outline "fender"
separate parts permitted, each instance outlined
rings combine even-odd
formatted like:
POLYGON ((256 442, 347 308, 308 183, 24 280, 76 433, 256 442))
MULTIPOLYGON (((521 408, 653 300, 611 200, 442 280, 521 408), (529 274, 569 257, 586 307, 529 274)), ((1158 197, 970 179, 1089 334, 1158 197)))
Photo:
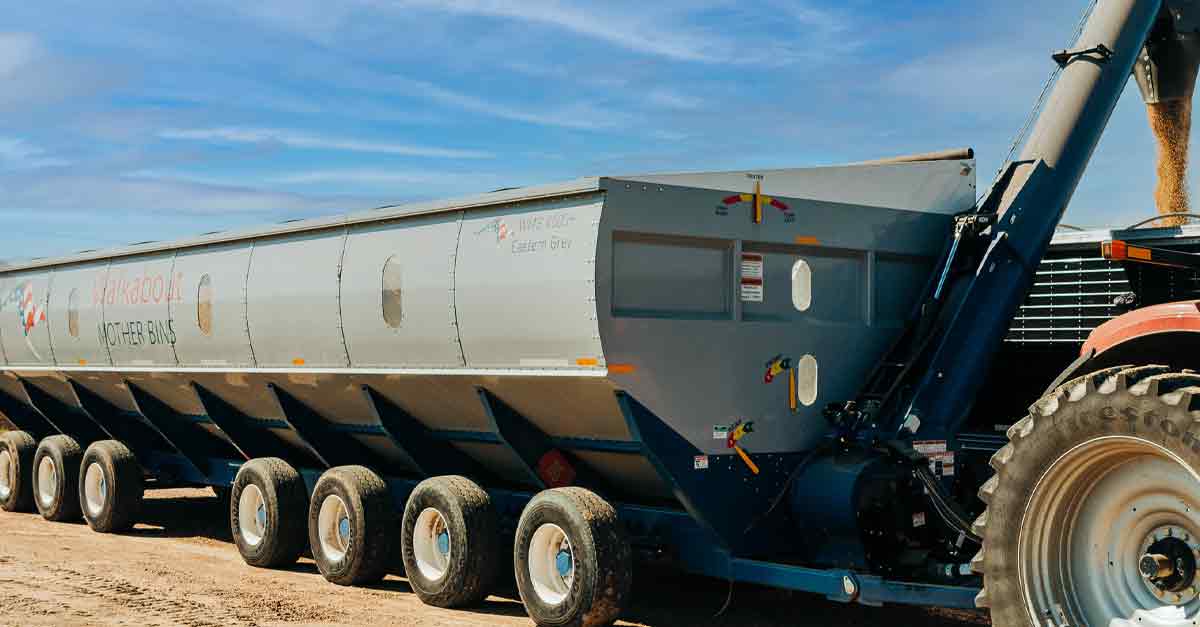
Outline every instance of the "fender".
POLYGON ((1113 366, 1129 364, 1133 365, 1160 364, 1178 368, 1200 368, 1200 301, 1193 300, 1155 305, 1135 310, 1106 322, 1093 330, 1081 349, 1081 360, 1061 376, 1060 380, 1113 366))

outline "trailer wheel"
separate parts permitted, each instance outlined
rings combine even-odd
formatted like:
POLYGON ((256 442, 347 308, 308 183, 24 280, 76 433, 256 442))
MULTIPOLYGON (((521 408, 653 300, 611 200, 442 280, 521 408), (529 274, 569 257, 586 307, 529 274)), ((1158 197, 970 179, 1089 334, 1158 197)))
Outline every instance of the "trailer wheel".
POLYGON ((568 487, 543 491, 531 500, 521 515, 516 534, 514 564, 519 593, 528 614, 539 626, 572 627, 609 625, 619 617, 627 601, 632 580, 631 547, 613 506, 594 493, 582 488, 568 487))
POLYGON ((428 605, 450 608, 474 604, 486 597, 497 576, 501 553, 498 520, 487 492, 469 478, 458 476, 443 476, 425 480, 416 487, 407 501, 402 522, 402 557, 405 571, 411 586, 421 600, 428 605))
POLYGON ((321 573, 328 581, 340 585, 355 585, 374 582, 383 578, 393 553, 395 514, 386 483, 374 472, 364 466, 342 466, 327 470, 318 481, 311 499, 308 517, 308 534, 311 551, 321 573))
POLYGON ((266 568, 284 566, 294 563, 303 552, 307 540, 305 522, 308 506, 307 490, 302 477, 290 464, 280 458, 255 458, 242 465, 228 494, 232 535, 243 560, 249 565, 266 568))
POLYGON ((141 507, 143 495, 142 471, 134 455, 123 443, 113 440, 105 440, 92 443, 84 453, 79 478, 79 495, 82 512, 87 523, 95 532, 108 533, 123 531, 132 527, 141 507))
POLYGON ((26 512, 31 510, 33 505, 32 472, 33 460, 37 446, 36 440, 28 433, 23 431, 11 431, 0 434, 0 509, 11 512, 26 512))
POLYGON ((1200 604, 1197 594, 1200 584, 1200 442, 1200 375, 1151 366, 1110 368, 1072 381, 1033 404, 1028 415, 1008 430, 1010 442, 993 456, 991 464, 997 473, 982 486, 978 495, 988 506, 974 526, 984 543, 972 566, 984 574, 984 587, 976 601, 982 607, 990 607, 994 624, 1002 627, 1033 624, 1107 625, 1114 619, 1134 621, 1139 610, 1151 611, 1165 605, 1183 606, 1193 617, 1200 604))
POLYGON ((46 437, 38 445, 32 465, 35 502, 38 511, 46 520, 61 522, 78 519, 81 513, 78 493, 80 465, 82 457, 82 449, 76 441, 69 436, 60 434, 46 437))

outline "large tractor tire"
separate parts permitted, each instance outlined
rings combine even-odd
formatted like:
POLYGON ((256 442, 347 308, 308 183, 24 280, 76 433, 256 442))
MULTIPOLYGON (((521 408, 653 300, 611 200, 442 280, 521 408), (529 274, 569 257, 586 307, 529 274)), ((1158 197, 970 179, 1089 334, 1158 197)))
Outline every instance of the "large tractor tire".
POLYGON ((978 492, 988 507, 975 523, 975 530, 983 539, 983 548, 972 563, 985 579, 976 604, 990 608, 994 625, 1005 627, 1036 625, 1108 626, 1114 619, 1135 624, 1139 617, 1167 606, 1179 606, 1192 618, 1200 609, 1200 375, 1157 366, 1109 368, 1068 382, 1033 405, 1028 415, 1008 429, 1009 443, 991 458, 995 474, 978 492))

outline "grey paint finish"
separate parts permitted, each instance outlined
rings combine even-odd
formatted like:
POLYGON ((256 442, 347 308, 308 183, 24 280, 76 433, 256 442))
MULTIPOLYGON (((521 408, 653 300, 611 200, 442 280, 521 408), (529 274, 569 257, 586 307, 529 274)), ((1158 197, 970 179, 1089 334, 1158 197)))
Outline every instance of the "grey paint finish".
MULTIPOLYGON (((873 320, 879 298, 904 298, 906 309, 928 277, 889 271, 888 280, 908 282, 880 288, 872 258, 902 258, 930 266, 950 233, 950 213, 969 210, 974 204, 973 185, 955 185, 953 203, 943 212, 917 212, 781 196, 770 173, 765 173, 761 191, 786 203, 789 212, 766 206, 762 224, 753 224, 748 203, 726 205, 727 192, 605 179, 607 199, 598 248, 597 272, 600 327, 609 364, 628 363, 637 369, 631 374, 610 374, 610 378, 707 454, 730 454, 723 440, 713 438, 714 428, 743 420, 755 421, 755 433, 743 441, 750 452, 794 451, 809 448, 825 434, 827 425, 820 411, 826 402, 853 397, 861 380, 899 330, 890 308, 882 320, 873 320), (797 361, 812 354, 821 374, 813 405, 790 410, 786 375, 765 384, 766 363, 778 354, 797 361), (790 269, 795 260, 804 258, 812 268, 812 305, 802 313, 792 307, 790 269), (742 251, 763 256, 763 300, 741 298, 742 251), (666 248, 638 258, 650 261, 646 266, 613 255, 646 252, 618 245, 622 241, 664 242, 683 252, 673 255, 666 248), (628 280, 643 299, 656 298, 660 306, 649 312, 628 307, 628 280), (705 291, 706 296, 654 296, 654 292, 705 291), (720 265, 709 259, 716 248, 726 260, 720 265), (704 311, 697 313, 694 302, 704 302, 704 311), (688 267, 705 258, 703 268, 688 267)), ((898 198, 912 198, 929 179, 916 175, 894 190, 898 198)), ((864 166, 858 187, 873 185, 876 166, 864 166)), ((882 197, 896 181, 888 179, 876 193, 882 197)))
MULTIPOLYGON (((38 321, 27 333, 20 315, 18 298, 7 301, 0 311, 0 325, 3 329, 3 340, 5 344, 5 352, 9 365, 42 366, 54 365, 49 332, 49 312, 46 321, 38 321)), ((32 289, 33 299, 43 310, 47 307, 52 273, 44 272, 19 272, 7 275, 10 294, 14 294, 20 290, 28 283, 32 289)))
MULTIPOLYGON (((196 381, 296 447, 301 444, 277 424, 283 417, 266 386, 272 382, 390 463, 407 467, 408 459, 385 438, 371 433, 377 421, 361 389, 367 384, 431 429, 485 432, 492 430, 477 393, 481 386, 552 437, 629 441, 630 435, 614 398, 618 390, 628 391, 705 451, 723 454, 725 444, 712 439, 712 427, 743 419, 756 420, 756 433, 744 443, 751 452, 794 450, 808 446, 826 430, 818 408, 830 399, 846 398, 898 327, 875 303, 902 297, 924 279, 920 271, 884 273, 895 259, 925 261, 940 250, 949 230, 949 210, 909 211, 782 195, 777 191, 812 177, 789 171, 763 174, 763 191, 788 204, 787 212, 768 206, 762 225, 751 224, 747 204, 724 205, 722 200, 745 188, 710 189, 730 176, 696 187, 606 179, 600 192, 566 186, 553 198, 517 191, 495 205, 350 223, 346 218, 312 221, 302 229, 219 246, 183 243, 168 271, 180 288, 166 306, 176 337, 177 367, 151 366, 149 371, 49 369, 54 376, 87 377, 103 396, 128 396, 121 382, 126 378, 182 415, 205 413, 190 382, 196 381), (761 381, 766 360, 781 352, 794 359, 810 353, 819 361, 820 383, 813 406, 790 412, 785 379, 768 386, 761 381), (763 255, 763 299, 741 301, 741 251, 763 255), (790 270, 799 257, 812 269, 812 302, 803 313, 792 306, 790 270), (403 314, 384 317, 383 268, 395 260, 400 288, 386 299, 403 314), (618 374, 607 371, 608 364, 636 367, 618 374), (878 274, 905 285, 882 287, 878 274), (206 317, 200 313, 202 296, 210 301, 206 317)), ((587 451, 578 457, 635 500, 656 501, 670 496, 643 458, 587 451)), ((907 177, 885 177, 876 194, 908 199, 949 193, 963 210, 974 201, 970 179, 956 162, 952 191, 927 189, 932 179, 922 164, 907 177)), ((492 472, 513 482, 528 481, 527 470, 504 446, 483 442, 455 442, 492 472)), ((119 267, 164 269, 171 252, 156 257, 116 257, 119 267)), ((878 166, 862 166, 859 186, 870 186, 878 166)), ((23 278, 21 273, 0 273, 9 282, 23 278)))
POLYGON ((594 270, 597 229, 603 204, 601 197, 595 196, 476 211, 464 217, 455 276, 456 312, 466 360, 470 367, 539 368, 575 367, 579 363, 602 365, 603 355, 596 324, 594 270))
POLYGON ((332 231, 310 233, 279 239, 256 242, 246 285, 248 326, 255 359, 258 365, 266 367, 315 366, 347 366, 348 358, 342 335, 338 299, 340 266, 345 236, 343 228, 332 231))
POLYGON ((108 349, 103 339, 104 304, 107 290, 108 262, 98 262, 62 269, 55 273, 54 289, 50 295, 47 314, 52 323, 50 327, 58 365, 102 365, 111 363, 108 349), (72 306, 75 307, 76 316, 72 317, 72 306))
POLYGON ((251 244, 237 244, 185 251, 176 256, 174 270, 180 285, 180 299, 172 305, 173 329, 176 335, 175 352, 180 364, 198 367, 229 368, 255 366, 246 328, 245 285, 252 248, 251 244), (200 286, 203 277, 208 277, 209 293, 211 301, 209 334, 204 333, 198 321, 200 286))
POLYGON ((341 306, 345 339, 352 366, 364 367, 394 365, 417 367, 456 367, 464 365, 454 312, 453 285, 455 259, 462 213, 454 212, 374 225, 364 225, 352 229, 346 246, 341 284, 341 306), (381 277, 384 265, 391 262, 399 272, 401 320, 394 328, 384 319, 382 297, 383 284, 381 277))
POLYGON ((155 256, 115 260, 108 269, 103 311, 104 338, 114 365, 123 366, 176 365, 176 357, 173 345, 177 340, 169 309, 169 302, 182 298, 182 286, 174 272, 174 254, 160 254, 155 256))
POLYGON ((963 197, 975 197, 976 183, 974 159, 944 161, 838 166, 809 168, 618 177, 614 179, 643 184, 675 186, 750 193, 754 191, 755 177, 762 177, 765 194, 862 206, 946 214, 963 212, 963 197))

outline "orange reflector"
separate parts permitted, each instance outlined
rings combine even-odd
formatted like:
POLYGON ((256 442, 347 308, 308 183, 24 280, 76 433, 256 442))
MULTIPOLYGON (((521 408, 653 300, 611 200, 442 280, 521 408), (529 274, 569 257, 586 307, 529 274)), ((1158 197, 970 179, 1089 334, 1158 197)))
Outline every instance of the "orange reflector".
POLYGON ((795 244, 804 245, 811 245, 815 246, 821 244, 818 238, 811 236, 797 236, 793 239, 795 244))
POLYGON ((305 360, 302 358, 296 358, 292 360, 293 365, 298 366, 302 366, 305 364, 305 360))
POLYGON ((1133 246, 1127 246, 1127 257, 1130 259, 1135 259, 1143 261, 1152 261, 1152 253, 1150 249, 1133 246))
POLYGON ((79 365, 84 366, 82 365, 87 365, 88 361, 85 359, 79 359, 78 361, 79 365))
POLYGON ((631 374, 636 371, 636 366, 632 364, 608 364, 608 372, 611 374, 631 374))
POLYGON ((1122 261, 1126 259, 1128 246, 1124 241, 1118 240, 1106 241, 1101 243, 1101 249, 1102 257, 1111 261, 1122 261))
POLYGON ((599 362, 597 358, 578 358, 575 363, 579 366, 597 366, 599 362))

